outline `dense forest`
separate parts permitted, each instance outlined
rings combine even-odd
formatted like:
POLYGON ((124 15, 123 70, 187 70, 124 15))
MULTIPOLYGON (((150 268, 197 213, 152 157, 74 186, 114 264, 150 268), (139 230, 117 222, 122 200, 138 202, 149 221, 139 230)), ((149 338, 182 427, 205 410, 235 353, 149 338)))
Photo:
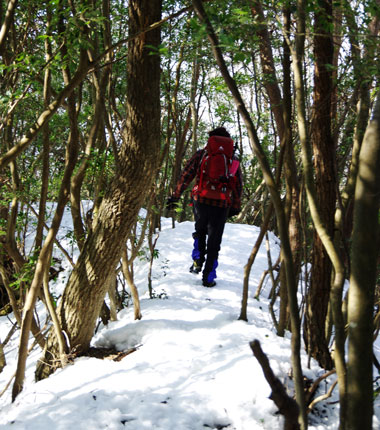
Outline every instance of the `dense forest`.
MULTIPOLYGON (((74 355, 87 352, 98 320, 113 319, 124 304, 116 285, 121 276, 131 289, 136 317, 140 319, 139 300, 133 278, 133 262, 145 240, 154 256, 154 232, 160 229, 161 216, 173 216, 173 223, 193 219, 187 194, 174 212, 168 213, 164 203, 173 190, 186 160, 206 142, 209 129, 225 126, 233 136, 244 179, 242 209, 235 222, 259 226, 262 232, 247 258, 242 286, 241 320, 245 320, 249 273, 260 243, 270 229, 281 239, 281 257, 273 263, 273 302, 278 304, 271 316, 279 337, 289 330, 292 336, 292 364, 300 428, 307 429, 307 401, 299 356, 301 347, 325 369, 336 372, 339 385, 341 429, 372 429, 373 367, 380 367, 372 348, 380 327, 378 262, 380 174, 380 58, 379 54, 380 0, 350 1, 195 0, 191 1, 131 0, 10 0, 0 2, 0 119, 0 237, 0 281, 2 313, 13 313, 20 339, 17 370, 12 390, 14 400, 23 388, 30 333, 45 351, 36 369, 36 379, 45 378, 74 355), (81 251, 59 301, 49 292, 49 279, 55 276, 53 249, 61 246, 56 239, 64 210, 70 208, 73 224, 72 239, 81 251), (43 300, 52 318, 47 332, 34 317, 36 301, 43 300), (32 219, 37 219, 32 249, 25 247, 25 236, 32 219), (83 212, 83 200, 94 202, 91 211, 83 212), (54 202, 55 213, 49 214, 49 202, 54 202), (141 208, 146 209, 146 219, 139 218, 141 208)), ((0 369, 5 366, 2 342, 0 369)))

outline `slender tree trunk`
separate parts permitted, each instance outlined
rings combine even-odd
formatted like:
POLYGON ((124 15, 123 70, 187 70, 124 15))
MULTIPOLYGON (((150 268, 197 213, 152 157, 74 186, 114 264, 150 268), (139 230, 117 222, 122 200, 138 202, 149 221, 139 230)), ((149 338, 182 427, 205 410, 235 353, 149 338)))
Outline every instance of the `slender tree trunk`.
POLYGON ((10 285, 10 284, 7 272, 3 262, 2 260, 0 263, 0 273, 2 281, 2 283, 8 295, 9 301, 15 318, 19 327, 21 327, 22 319, 18 306, 17 300, 14 291, 10 285))
MULTIPOLYGON (((301 226, 299 202, 300 198, 300 188, 297 176, 297 169, 294 152, 292 134, 292 103, 291 60, 290 49, 285 39, 283 45, 283 108, 284 134, 283 139, 285 143, 284 168, 286 183, 286 190, 285 211, 289 224, 289 236, 293 259, 295 276, 297 285, 301 268, 301 254, 300 250, 301 234, 301 226)), ((284 280, 286 279, 286 275, 283 264, 281 265, 280 282, 280 311, 278 329, 278 334, 282 337, 289 325, 289 314, 287 290, 284 280)), ((287 32, 290 32, 291 22, 291 14, 289 5, 286 4, 283 11, 284 27, 287 32)))
POLYGON ((101 79, 99 80, 94 72, 92 76, 94 84, 95 100, 95 105, 92 124, 87 139, 84 154, 84 158, 71 182, 71 193, 70 197, 71 205, 71 210, 75 235, 80 251, 84 245, 86 233, 83 223, 80 209, 81 205, 81 188, 89 163, 91 151, 94 146, 99 135, 99 132, 103 124, 103 120, 105 108, 104 99, 109 73, 109 67, 106 67, 103 71, 101 79))
MULTIPOLYGON (((136 219, 152 181, 160 149, 160 57, 148 47, 160 45, 160 29, 157 28, 131 39, 128 44, 127 93, 127 117, 124 137, 119 156, 119 167, 114 179, 105 195, 77 263, 71 275, 62 297, 58 310, 63 329, 67 334, 72 351, 84 352, 88 349, 108 286, 107 281, 114 270, 121 256, 121 251, 136 219)), ((130 34, 136 34, 159 20, 161 15, 161 0, 130 0, 129 7, 130 34)), ((54 370, 50 365, 57 353, 57 342, 51 330, 43 357, 37 367, 36 376, 38 380, 49 375, 54 370)))
POLYGON ((304 0, 298 0, 297 5, 297 32, 295 50, 286 33, 284 35, 288 42, 292 55, 297 107, 297 120, 301 145, 302 161, 304 172, 306 192, 313 223, 324 246, 334 267, 334 276, 331 291, 331 301, 332 311, 336 332, 336 347, 334 355, 335 364, 339 381, 340 403, 340 417, 342 422, 344 421, 346 404, 346 375, 344 343, 345 338, 344 333, 344 322, 341 308, 342 302, 342 292, 344 280, 344 268, 340 258, 334 246, 332 238, 329 234, 326 227, 321 218, 316 197, 315 187, 313 175, 311 146, 309 142, 308 130, 306 118, 306 109, 303 78, 302 71, 302 60, 304 51, 305 19, 305 7, 304 0))
MULTIPOLYGON (((284 40, 284 58, 283 62, 284 78, 283 98, 278 84, 269 33, 265 20, 261 2, 258 0, 251 0, 251 11, 254 18, 258 18, 260 25, 257 32, 260 40, 260 52, 262 68, 265 77, 264 85, 269 98, 274 116, 277 129, 281 142, 281 147, 284 152, 284 169, 286 185, 286 194, 285 211, 289 225, 289 235, 291 248, 294 259, 295 275, 297 279, 300 266, 299 247, 300 240, 298 200, 299 202, 299 187, 296 173, 297 171, 292 143, 291 118, 291 110, 290 53, 286 42, 284 40)), ((281 265, 281 295, 283 303, 281 305, 281 319, 282 323, 280 329, 283 335, 287 313, 287 295, 285 265, 281 265)), ((285 10, 284 17, 284 22, 288 29, 290 25, 290 12, 285 10)), ((278 184, 281 173, 281 164, 279 164, 280 168, 275 169, 277 177, 276 182, 278 184)))
POLYGON ((273 204, 271 203, 268 208, 263 222, 262 222, 259 235, 256 240, 256 242, 252 250, 244 269, 243 289, 241 311, 240 310, 239 320, 248 321, 247 310, 248 304, 249 282, 249 277, 251 270, 253 264, 258 253, 260 249, 261 244, 266 233, 268 229, 270 220, 271 220, 273 213, 273 204))
POLYGON ((380 93, 378 93, 373 115, 365 134, 360 154, 358 174, 356 183, 355 194, 354 226, 352 240, 351 272, 348 305, 348 334, 349 338, 347 382, 348 405, 347 409, 346 430, 372 430, 373 402, 373 384, 372 379, 373 357, 373 323, 374 293, 376 284, 377 268, 377 261, 379 250, 379 244, 374 238, 378 237, 378 223, 380 191, 380 93))
MULTIPOLYGON (((315 62, 313 118, 311 126, 311 142, 313 149, 314 171, 316 196, 321 218, 329 235, 333 237, 336 194, 335 196, 336 182, 334 168, 335 150, 331 127, 333 85, 332 78, 332 71, 329 66, 333 63, 333 56, 334 52, 332 35, 327 24, 332 22, 332 5, 331 0, 319 0, 315 17, 315 25, 314 50, 315 62)), ((330 295, 332 265, 317 231, 314 231, 310 285, 307 295, 305 321, 304 338, 308 353, 325 369, 331 370, 333 366, 325 334, 325 325, 330 295)))
POLYGON ((12 22, 13 22, 14 12, 16 8, 18 1, 19 0, 9 0, 8 3, 7 10, 4 17, 4 21, 3 22, 3 17, 1 15, 1 20, 3 23, 0 30, 0 53, 1 55, 4 49, 5 49, 6 39, 9 30, 10 30, 12 22))
MULTIPOLYGON (((43 164, 39 207, 38 218, 38 222, 36 230, 35 248, 40 249, 43 242, 43 234, 45 218, 46 206, 49 184, 49 169, 50 165, 49 161, 50 153, 50 135, 49 122, 44 127, 42 132, 43 138, 43 164)), ((46 109, 49 105, 51 97, 51 72, 50 68, 47 68, 44 77, 44 106, 46 109)), ((52 51, 50 38, 48 36, 45 41, 45 57, 46 61, 50 61, 52 57, 52 51)), ((47 28, 47 35, 51 35, 51 21, 52 15, 50 6, 48 3, 46 12, 47 28)))
POLYGON ((46 267, 50 267, 50 260, 52 253, 52 249, 56 235, 58 231, 66 204, 68 199, 70 179, 75 166, 77 156, 76 143, 69 139, 71 145, 67 149, 65 170, 60 190, 56 211, 49 231, 38 258, 34 276, 26 298, 23 314, 20 338, 18 360, 16 374, 12 392, 12 400, 14 401, 18 394, 22 391, 25 374, 29 335, 33 319, 33 313, 38 294, 42 285, 46 267))
POLYGON ((113 321, 117 321, 117 307, 116 294, 116 290, 118 285, 117 282, 116 273, 111 273, 110 277, 108 281, 109 286, 108 291, 107 290, 110 303, 110 320, 113 321))
POLYGON ((341 205, 337 208, 335 216, 336 230, 340 232, 341 239, 347 241, 352 230, 352 212, 354 192, 355 188, 359 162, 359 155, 364 135, 368 122, 370 107, 370 90, 373 78, 371 74, 371 69, 368 65, 373 64, 377 46, 375 42, 369 42, 376 39, 379 26, 379 18, 375 16, 368 27, 368 31, 370 35, 362 55, 360 49, 360 42, 356 36, 359 32, 355 19, 355 13, 348 5, 344 8, 346 20, 350 29, 349 36, 351 47, 353 60, 354 74, 357 82, 358 94, 356 120, 353 137, 353 145, 351 153, 351 162, 346 183, 341 195, 341 205))
MULTIPOLYGON (((50 294, 49 287, 49 266, 44 267, 43 282, 43 288, 45 299, 46 306, 50 315, 58 342, 59 352, 59 360, 63 368, 67 363, 67 354, 68 350, 66 340, 61 328, 57 315, 55 307, 50 294)), ((52 259, 50 255, 49 260, 52 259)))
MULTIPOLYGON (((80 208, 81 208, 81 187, 86 174, 90 159, 91 151, 95 146, 96 142, 102 134, 105 120, 107 113, 105 102, 106 91, 111 71, 112 54, 110 51, 106 56, 106 62, 110 64, 99 70, 93 71, 91 75, 92 79, 95 102, 92 123, 88 134, 84 152, 84 157, 71 182, 70 199, 75 237, 80 251, 83 248, 86 236, 86 231, 83 224, 80 208)), ((110 48, 111 42, 109 18, 110 20, 109 0, 102 0, 103 14, 105 18, 104 22, 103 37, 104 47, 106 51, 110 48)), ((99 48, 98 43, 90 53, 93 57, 99 48)), ((109 127, 110 140, 113 138, 112 129, 109 127)), ((100 184, 103 184, 103 178, 101 174, 100 184)), ((115 155, 116 163, 118 162, 117 155, 115 155)))
MULTIPOLYGON (((19 207, 19 199, 18 195, 20 190, 19 187, 20 184, 16 160, 12 160, 9 164, 10 173, 12 179, 9 191, 11 191, 13 196, 11 203, 9 206, 9 212, 7 215, 7 230, 5 244, 6 250, 15 263, 16 271, 19 271, 26 262, 19 249, 16 242, 16 235, 17 219, 19 207)), ((8 144, 6 149, 9 149, 10 143, 15 139, 12 132, 13 126, 13 115, 11 115, 7 118, 4 135, 8 144)))
POLYGON ((0 338, 0 373, 1 373, 6 365, 6 361, 4 351, 3 345, 0 338))
POLYGON ((134 282, 132 270, 130 270, 128 262, 128 257, 127 253, 126 248, 123 248, 122 253, 122 268, 123 274, 127 282, 131 292, 134 308, 134 319, 140 320, 142 317, 140 302, 139 297, 138 290, 134 282))

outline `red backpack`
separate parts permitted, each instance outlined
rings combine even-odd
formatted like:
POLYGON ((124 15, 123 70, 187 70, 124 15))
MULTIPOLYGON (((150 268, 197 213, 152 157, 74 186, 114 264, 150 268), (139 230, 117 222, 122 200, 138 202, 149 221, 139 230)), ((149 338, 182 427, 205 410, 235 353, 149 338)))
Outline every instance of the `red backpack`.
POLYGON ((231 199, 232 190, 235 184, 235 175, 239 166, 239 162, 233 159, 234 145, 232 138, 217 136, 211 136, 208 140, 200 165, 199 176, 199 181, 193 190, 193 194, 197 194, 201 197, 218 200, 224 200, 230 203, 231 199))

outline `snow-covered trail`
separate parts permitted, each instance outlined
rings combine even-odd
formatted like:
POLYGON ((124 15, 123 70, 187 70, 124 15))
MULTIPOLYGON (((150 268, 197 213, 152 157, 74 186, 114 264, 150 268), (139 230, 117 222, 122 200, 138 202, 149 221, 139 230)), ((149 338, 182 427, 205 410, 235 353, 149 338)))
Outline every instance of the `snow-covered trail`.
MULTIPOLYGON (((100 327, 93 340, 93 347, 114 347, 121 351, 133 348, 137 350, 118 362, 86 357, 78 358, 74 364, 58 371, 48 379, 37 383, 33 381, 34 368, 41 351, 35 350, 29 358, 26 385, 14 404, 10 404, 10 389, 0 399, 0 429, 35 430, 67 429, 196 430, 212 429, 249 430, 262 429, 273 430, 282 428, 282 417, 276 414, 276 408, 269 398, 270 389, 249 346, 250 341, 258 338, 269 357, 274 372, 285 384, 292 386, 289 378, 290 338, 277 338, 267 307, 270 282, 263 289, 259 302, 252 297, 263 271, 267 266, 267 253, 263 244, 254 265, 250 280, 251 289, 248 312, 248 322, 239 321, 244 267, 259 230, 255 227, 235 224, 226 225, 219 261, 217 286, 213 288, 202 288, 200 275, 189 274, 193 226, 191 222, 180 223, 173 231, 168 220, 163 220, 163 228, 157 243, 159 256, 153 263, 153 288, 157 298, 149 300, 147 292, 148 261, 139 261, 136 265, 135 280, 140 292, 143 318, 138 321, 133 320, 133 308, 127 308, 118 313, 118 321, 100 327)), ((314 417, 311 429, 337 429, 336 404, 325 408, 324 418, 314 417)), ((16 367, 17 339, 14 335, 13 344, 6 348, 8 365, 0 375, 0 388, 4 387, 16 367)), ((306 369, 306 357, 303 353, 304 371, 308 377, 315 379, 321 370, 315 365, 310 370, 306 369)), ((273 261, 277 258, 279 250, 277 237, 269 234, 273 261)), ((0 338, 4 338, 10 325, 5 316, 0 321, 0 338)), ((55 288, 61 289, 69 273, 61 272, 55 288)))

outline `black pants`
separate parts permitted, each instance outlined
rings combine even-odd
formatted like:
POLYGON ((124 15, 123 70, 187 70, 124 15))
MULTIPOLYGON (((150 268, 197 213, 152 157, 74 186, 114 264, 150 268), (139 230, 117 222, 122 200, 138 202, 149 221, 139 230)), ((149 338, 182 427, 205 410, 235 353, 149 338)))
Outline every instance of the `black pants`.
POLYGON ((209 282, 213 281, 216 276, 215 270, 218 264, 218 256, 228 212, 228 208, 222 208, 201 203, 194 201, 193 208, 195 223, 195 232, 193 233, 194 245, 192 256, 194 260, 200 260, 201 263, 205 262, 203 273, 203 279, 209 282))

